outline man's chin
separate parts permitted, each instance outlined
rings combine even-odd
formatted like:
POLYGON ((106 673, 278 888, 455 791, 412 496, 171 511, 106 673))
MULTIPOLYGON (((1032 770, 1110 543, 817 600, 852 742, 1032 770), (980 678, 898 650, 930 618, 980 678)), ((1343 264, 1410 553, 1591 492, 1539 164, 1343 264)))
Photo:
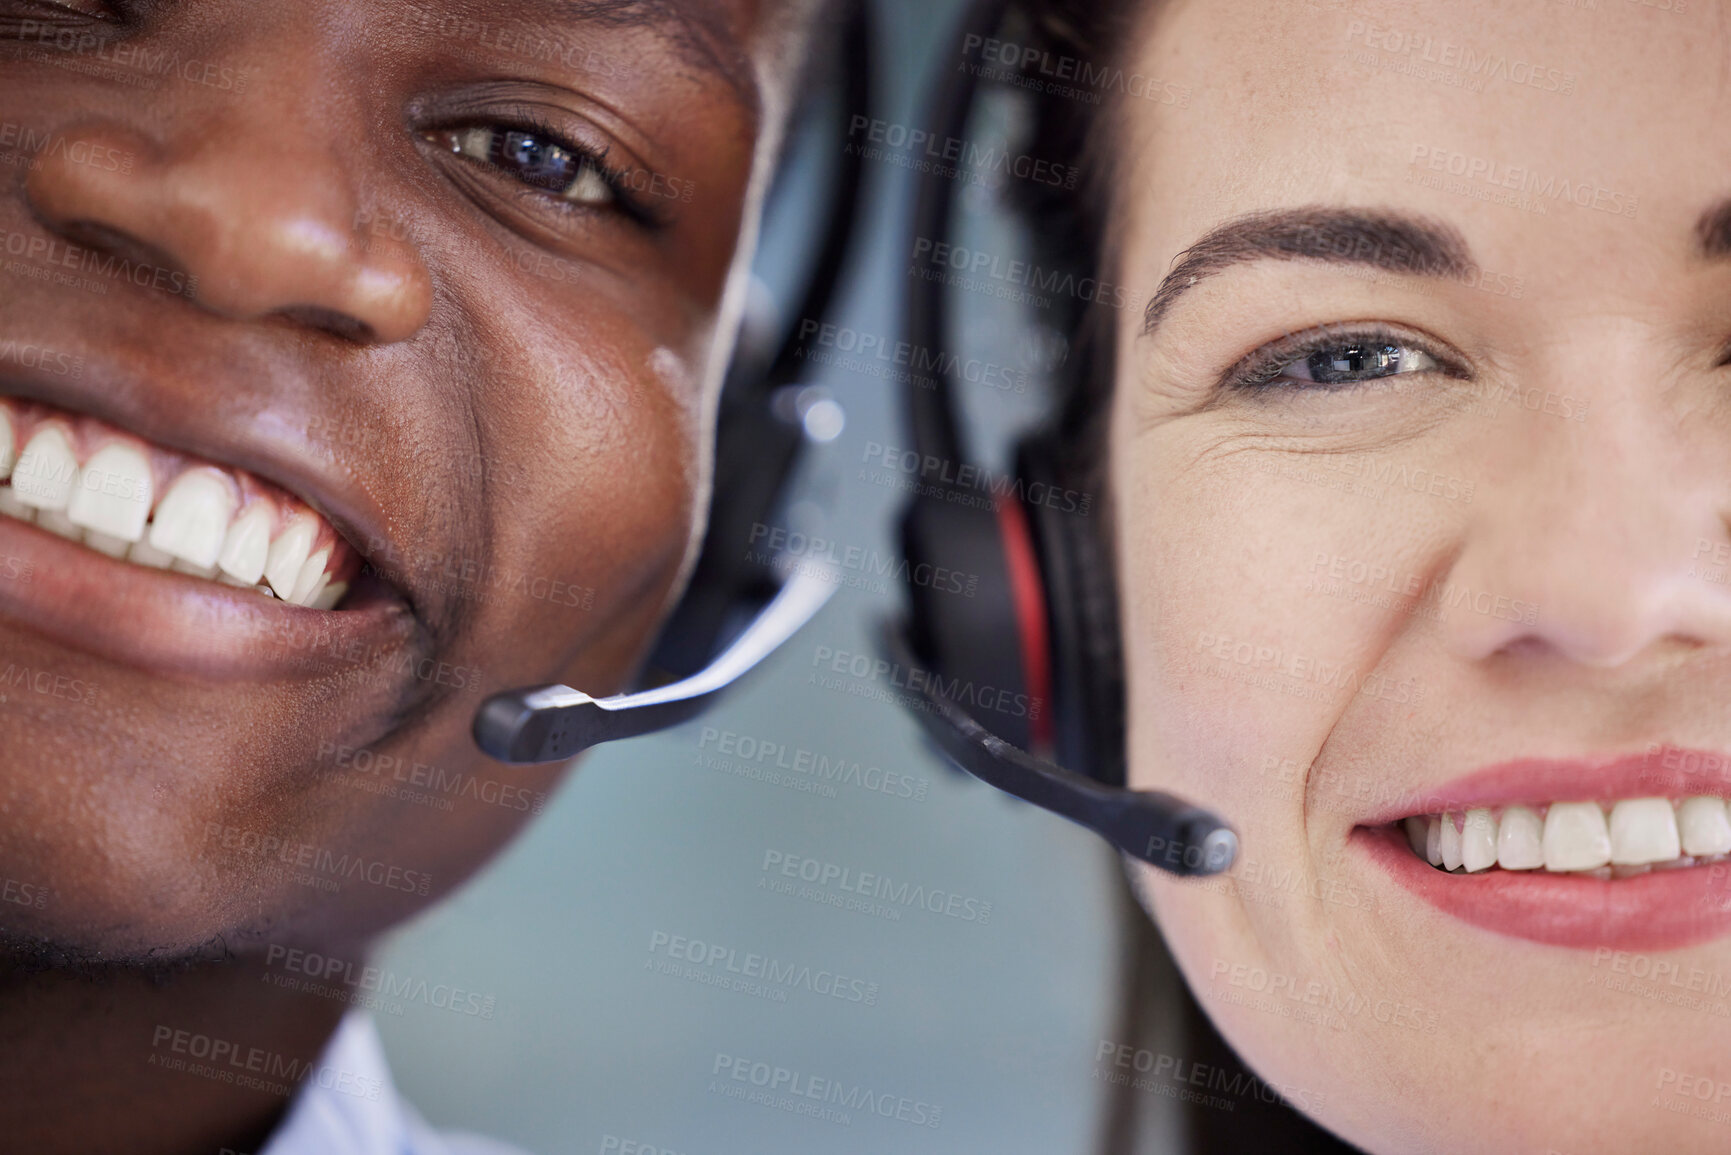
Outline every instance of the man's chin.
POLYGON ((162 941, 99 943, 87 937, 59 938, 49 934, 19 930, 0 923, 0 982, 25 980, 47 972, 93 980, 126 976, 169 977, 204 966, 230 964, 243 957, 244 952, 237 952, 227 936, 219 936, 194 944, 162 941))
MULTIPOLYGON (((20 863, 11 858, 0 859, 0 966, 9 969, 136 969, 173 968, 263 954, 273 942, 326 942, 347 938, 335 928, 346 915, 358 922, 381 917, 372 911, 357 916, 304 888, 253 874, 225 873, 207 864, 175 863, 167 853, 132 861, 113 853, 101 856, 105 869, 68 862, 62 854, 20 863), (12 900, 5 899, 4 879, 15 880, 12 900), (54 879, 53 886, 16 879, 54 879)), ((344 895, 350 906, 363 896, 344 895)))

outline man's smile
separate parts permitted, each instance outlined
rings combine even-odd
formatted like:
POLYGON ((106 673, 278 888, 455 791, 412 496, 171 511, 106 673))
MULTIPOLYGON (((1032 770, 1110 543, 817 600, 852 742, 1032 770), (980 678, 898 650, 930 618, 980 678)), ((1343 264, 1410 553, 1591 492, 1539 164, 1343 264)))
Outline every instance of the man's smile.
POLYGON ((166 569, 253 590, 300 606, 330 611, 342 600, 359 565, 358 555, 321 516, 297 498, 249 473, 157 446, 98 419, 49 406, 0 398, 0 495, 0 514, 25 521, 115 558, 151 568, 166 569))

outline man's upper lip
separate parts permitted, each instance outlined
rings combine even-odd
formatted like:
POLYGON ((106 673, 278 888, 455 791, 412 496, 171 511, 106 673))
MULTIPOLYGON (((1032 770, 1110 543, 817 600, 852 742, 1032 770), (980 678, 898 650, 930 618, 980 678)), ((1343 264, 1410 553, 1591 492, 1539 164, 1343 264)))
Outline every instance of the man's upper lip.
POLYGON ((371 555, 368 543, 389 542, 384 513, 353 474, 339 467, 339 460, 309 454, 292 442, 261 437, 256 423, 216 438, 207 422, 180 424, 150 403, 156 392, 149 381, 84 349, 85 372, 77 379, 54 376, 37 369, 8 365, 0 382, 0 394, 36 401, 92 416, 158 445, 205 459, 217 465, 244 469, 298 497, 322 516, 362 559, 371 555))
POLYGON ((1416 815, 1521 804, 1531 805, 1562 801, 1591 801, 1638 797, 1711 795, 1731 798, 1731 754, 1654 742, 1638 751, 1569 758, 1523 757, 1492 764, 1436 786, 1411 790, 1364 819, 1360 825, 1377 825, 1416 815))

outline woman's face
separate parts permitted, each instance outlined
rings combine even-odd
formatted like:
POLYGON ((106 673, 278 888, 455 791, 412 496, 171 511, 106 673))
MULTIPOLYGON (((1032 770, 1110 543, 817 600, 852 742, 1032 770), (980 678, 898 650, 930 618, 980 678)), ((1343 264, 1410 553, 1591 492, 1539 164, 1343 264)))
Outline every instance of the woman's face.
POLYGON ((646 643, 691 552, 703 506, 713 403, 745 284, 751 230, 786 99, 790 16, 777 5, 469 3, 122 4, 0 0, 0 380, 15 468, 0 523, 0 923, 7 935, 94 958, 243 948, 254 935, 360 938, 454 886, 537 809, 557 770, 499 767, 474 750, 469 725, 484 696, 515 685, 562 680, 597 692, 617 685, 646 643))
POLYGON ((1230 878, 1184 883, 1140 867, 1137 880, 1201 1003, 1240 1053, 1291 1102, 1374 1151, 1707 1151, 1731 1145, 1731 866, 1708 855, 1731 844, 1720 800, 1731 792, 1731 404, 1731 142, 1721 12, 1690 0, 1573 6, 1446 2, 1271 5, 1247 1, 1167 4, 1151 21, 1133 66, 1193 89, 1187 108, 1149 104, 1126 119, 1116 257, 1136 308, 1120 315, 1111 455, 1128 657, 1132 783, 1192 797, 1235 823, 1243 849, 1230 878), (1457 829, 1434 848, 1458 873, 1430 865, 1429 817, 1447 810, 1457 829))

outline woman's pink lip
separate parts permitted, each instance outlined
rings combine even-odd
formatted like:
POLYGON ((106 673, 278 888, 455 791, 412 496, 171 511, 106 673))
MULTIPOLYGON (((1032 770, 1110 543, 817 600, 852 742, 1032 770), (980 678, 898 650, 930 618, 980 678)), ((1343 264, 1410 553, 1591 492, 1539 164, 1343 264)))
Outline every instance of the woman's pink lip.
POLYGON ((1632 951, 1653 951, 1680 948, 1717 938, 1731 930, 1731 861, 1610 880, 1535 871, 1491 870, 1474 874, 1453 874, 1438 869, 1414 855, 1401 832, 1390 826, 1355 828, 1351 840, 1405 888, 1442 912, 1492 932, 1546 944, 1580 949, 1603 948, 1632 951))
POLYGON ((1362 825, 1382 825, 1409 816, 1520 804, 1539 805, 1556 801, 1607 801, 1621 798, 1708 795, 1731 797, 1731 754, 1652 743, 1645 751, 1590 759, 1523 758, 1487 767, 1444 784, 1405 794, 1364 819, 1362 825))
POLYGON ((352 607, 333 613, 301 608, 250 591, 118 561, 13 518, 0 515, 0 618, 74 650, 167 676, 253 680, 307 680, 340 673, 381 661, 411 640, 415 624, 403 604, 381 589, 371 596, 351 597, 352 607))

